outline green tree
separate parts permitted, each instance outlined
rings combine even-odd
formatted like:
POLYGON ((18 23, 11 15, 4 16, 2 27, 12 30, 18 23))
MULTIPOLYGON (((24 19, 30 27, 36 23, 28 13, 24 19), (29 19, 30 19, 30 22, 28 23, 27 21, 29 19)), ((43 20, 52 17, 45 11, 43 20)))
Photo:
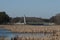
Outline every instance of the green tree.
POLYGON ((9 22, 9 16, 5 13, 7 12, 0 12, 0 24, 7 24, 5 23, 9 22))
POLYGON ((60 13, 56 14, 56 15, 51 17, 50 20, 50 22, 53 22, 60 25, 60 13))
POLYGON ((56 22, 55 17, 56 16, 52 16, 50 19, 50 22, 56 22))

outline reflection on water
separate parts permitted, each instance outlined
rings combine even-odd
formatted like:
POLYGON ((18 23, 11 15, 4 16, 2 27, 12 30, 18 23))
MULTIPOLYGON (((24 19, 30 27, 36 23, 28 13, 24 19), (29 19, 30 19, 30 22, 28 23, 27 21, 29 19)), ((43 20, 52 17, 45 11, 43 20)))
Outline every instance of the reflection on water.
POLYGON ((12 34, 9 34, 12 32, 10 30, 4 29, 0 29, 0 36, 2 36, 7 37, 7 36, 11 37, 12 34))
POLYGON ((0 29, 0 36, 3 36, 14 37, 17 35, 20 37, 24 36, 25 37, 41 37, 48 36, 52 33, 45 33, 47 34, 41 33, 16 33, 12 32, 9 30, 4 29, 0 29))
POLYGON ((43 33, 20 33, 18 34, 18 33, 14 35, 19 35, 19 37, 23 37, 21 36, 28 37, 43 37, 50 36, 50 33, 45 34, 43 33))

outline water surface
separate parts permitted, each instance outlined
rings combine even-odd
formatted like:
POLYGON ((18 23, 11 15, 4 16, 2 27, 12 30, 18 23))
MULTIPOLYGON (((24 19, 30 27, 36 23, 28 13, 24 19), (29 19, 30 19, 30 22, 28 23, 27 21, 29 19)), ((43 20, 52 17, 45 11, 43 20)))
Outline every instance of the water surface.
POLYGON ((49 36, 53 33, 44 33, 46 34, 42 33, 16 33, 9 31, 11 30, 4 29, 0 29, 0 36, 4 36, 13 37, 17 36, 22 37, 22 36, 27 37, 44 37, 49 36))

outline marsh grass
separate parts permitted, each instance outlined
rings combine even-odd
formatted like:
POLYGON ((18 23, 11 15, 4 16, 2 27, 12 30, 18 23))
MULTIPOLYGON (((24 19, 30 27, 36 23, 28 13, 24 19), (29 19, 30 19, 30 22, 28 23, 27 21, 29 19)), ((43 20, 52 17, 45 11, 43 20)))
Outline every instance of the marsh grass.
POLYGON ((40 38, 30 37, 18 37, 17 40, 60 40, 60 25, 48 26, 38 26, 26 25, 0 25, 0 27, 3 26, 3 28, 11 30, 13 32, 17 32, 30 33, 35 33, 39 32, 48 33, 53 33, 49 36, 45 37, 40 37, 42 38, 38 37, 40 38))

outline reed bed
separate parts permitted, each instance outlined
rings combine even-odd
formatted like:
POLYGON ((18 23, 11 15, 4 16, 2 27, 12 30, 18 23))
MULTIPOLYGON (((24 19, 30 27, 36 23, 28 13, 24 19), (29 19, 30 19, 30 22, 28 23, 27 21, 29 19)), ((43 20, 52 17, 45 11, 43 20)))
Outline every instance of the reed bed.
MULTIPOLYGON (((38 32, 49 33, 53 33, 49 36, 45 37, 38 37, 40 38, 34 37, 23 37, 25 36, 21 37, 18 37, 15 39, 20 40, 60 40, 60 25, 48 26, 39 26, 27 25, 0 25, 0 28, 2 28, 10 30, 13 32, 21 32, 25 33, 28 32, 26 33, 30 32, 35 33, 33 32, 38 32)), ((14 40, 14 39, 15 38, 11 39, 14 40)))
POLYGON ((52 37, 54 36, 50 37, 39 38, 29 37, 19 37, 15 39, 17 40, 60 40, 60 38, 56 36, 52 37))
POLYGON ((27 25, 0 25, 0 28, 4 28, 12 31, 13 32, 49 32, 60 31, 60 25, 48 26, 39 26, 27 25))

